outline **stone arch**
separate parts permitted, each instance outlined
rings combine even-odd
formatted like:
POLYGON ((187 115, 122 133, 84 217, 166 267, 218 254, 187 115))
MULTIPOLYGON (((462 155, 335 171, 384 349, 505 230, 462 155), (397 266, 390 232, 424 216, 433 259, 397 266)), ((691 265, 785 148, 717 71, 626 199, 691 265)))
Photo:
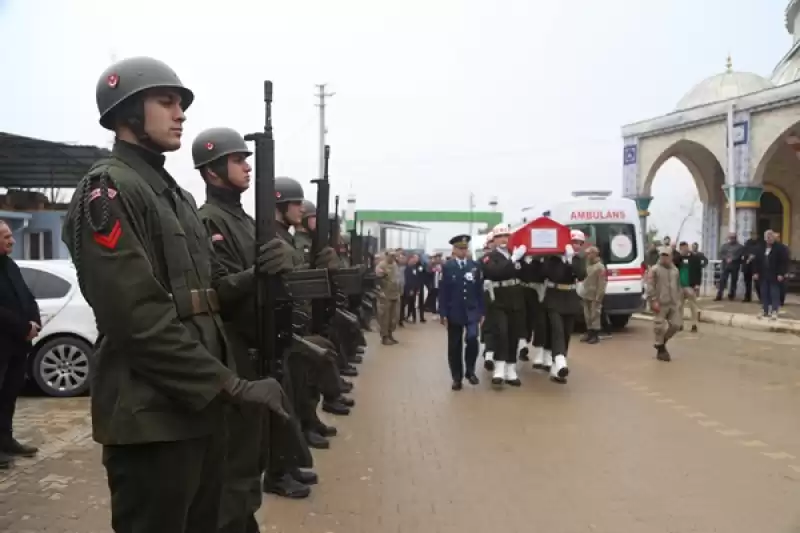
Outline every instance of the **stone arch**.
POLYGON ((793 135, 800 136, 800 104, 753 115, 751 119, 751 175, 753 184, 761 184, 765 182, 764 177, 768 167, 774 158, 787 144, 787 140, 793 135))
POLYGON ((657 172, 666 161, 672 158, 679 160, 687 169, 690 173, 697 189, 699 198, 703 204, 713 203, 723 183, 724 177, 721 164, 711 150, 698 142, 686 139, 681 139, 672 143, 658 155, 647 170, 642 183, 642 190, 643 196, 650 196, 651 187, 657 172))
POLYGON ((774 229, 780 233, 784 243, 791 243, 791 201, 789 197, 783 189, 771 183, 765 183, 763 186, 762 203, 764 199, 763 193, 768 193, 772 195, 780 202, 781 208, 781 228, 769 228, 774 229))

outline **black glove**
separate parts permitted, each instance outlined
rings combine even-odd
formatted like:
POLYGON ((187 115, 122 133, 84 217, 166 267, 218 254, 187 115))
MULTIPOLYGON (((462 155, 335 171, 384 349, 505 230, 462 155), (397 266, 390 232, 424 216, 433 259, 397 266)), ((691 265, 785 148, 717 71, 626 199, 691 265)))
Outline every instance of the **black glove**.
POLYGON ((339 258, 335 250, 329 246, 325 246, 316 255, 314 263, 315 268, 334 269, 338 268, 340 263, 339 258))
POLYGON ((237 377, 233 377, 224 385, 224 391, 229 395, 231 400, 235 403, 243 403, 256 404, 264 406, 274 413, 288 420, 290 417, 284 406, 288 401, 284 391, 279 382, 272 378, 268 378, 255 381, 248 381, 237 377))
POLYGON ((282 239, 275 237, 262 246, 259 251, 259 255, 257 259, 257 269, 259 273, 275 275, 293 269, 293 257, 296 252, 294 248, 288 243, 282 239))

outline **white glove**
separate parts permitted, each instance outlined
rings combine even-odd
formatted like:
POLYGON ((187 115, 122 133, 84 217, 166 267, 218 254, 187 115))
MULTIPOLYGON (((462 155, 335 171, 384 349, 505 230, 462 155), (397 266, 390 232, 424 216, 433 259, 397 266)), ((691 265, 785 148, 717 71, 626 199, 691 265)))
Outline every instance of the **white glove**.
POLYGON ((565 256, 564 256, 567 263, 571 262, 575 254, 575 250, 571 244, 567 244, 565 248, 565 256))
POLYGON ((520 245, 513 250, 512 255, 511 257, 514 262, 518 262, 525 254, 527 250, 526 246, 524 245, 520 245))

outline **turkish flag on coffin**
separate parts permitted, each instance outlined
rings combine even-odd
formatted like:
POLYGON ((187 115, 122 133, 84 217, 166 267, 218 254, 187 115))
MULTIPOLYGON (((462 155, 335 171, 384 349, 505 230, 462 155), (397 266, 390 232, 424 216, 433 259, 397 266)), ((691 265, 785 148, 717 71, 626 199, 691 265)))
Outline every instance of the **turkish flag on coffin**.
POLYGON ((570 229, 548 217, 540 217, 526 224, 512 233, 509 239, 509 251, 520 245, 525 245, 527 249, 526 255, 559 255, 564 253, 566 245, 570 243, 570 229))

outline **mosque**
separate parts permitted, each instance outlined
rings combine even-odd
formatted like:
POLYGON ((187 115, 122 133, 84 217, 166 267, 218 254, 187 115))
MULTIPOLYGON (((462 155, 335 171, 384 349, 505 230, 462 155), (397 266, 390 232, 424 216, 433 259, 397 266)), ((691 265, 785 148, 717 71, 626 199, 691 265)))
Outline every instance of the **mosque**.
POLYGON ((735 232, 743 243, 754 230, 761 234, 770 228, 781 234, 781 240, 790 247, 793 259, 800 256, 800 82, 800 0, 789 0, 785 13, 785 28, 793 38, 792 46, 768 77, 734 70, 729 56, 726 71, 707 78, 690 90, 678 103, 674 111, 659 117, 623 126, 623 194, 637 202, 642 227, 646 228, 653 178, 663 163, 673 157, 682 162, 692 175, 703 205, 702 248, 710 258, 716 258, 722 241, 731 232, 735 232))

